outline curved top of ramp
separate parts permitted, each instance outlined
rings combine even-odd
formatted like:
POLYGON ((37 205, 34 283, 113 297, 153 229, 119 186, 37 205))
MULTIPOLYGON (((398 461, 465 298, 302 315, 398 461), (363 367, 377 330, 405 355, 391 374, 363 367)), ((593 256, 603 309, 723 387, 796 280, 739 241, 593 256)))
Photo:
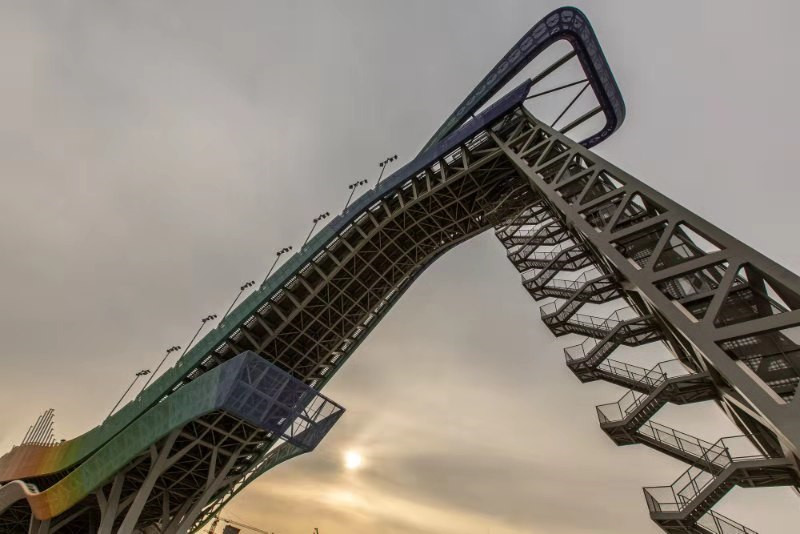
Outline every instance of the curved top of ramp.
POLYGON ((464 123, 492 97, 500 91, 508 82, 541 53, 556 41, 565 40, 571 43, 606 117, 606 125, 600 130, 580 142, 588 148, 596 145, 614 133, 623 123, 625 116, 624 100, 593 29, 584 13, 575 7, 562 7, 551 12, 530 29, 492 69, 447 119, 423 148, 424 152, 464 123))

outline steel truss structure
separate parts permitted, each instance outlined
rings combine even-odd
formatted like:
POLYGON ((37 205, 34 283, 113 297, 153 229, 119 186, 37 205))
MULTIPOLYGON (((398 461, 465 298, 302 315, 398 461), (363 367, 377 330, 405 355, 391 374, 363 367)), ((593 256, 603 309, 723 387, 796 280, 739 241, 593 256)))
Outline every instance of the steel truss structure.
POLYGON ((601 427, 618 445, 641 443, 686 462, 688 469, 670 486, 644 489, 651 516, 666 532, 747 533, 752 531, 711 509, 730 488, 799 484, 800 421, 795 393, 800 377, 796 328, 800 323, 800 278, 588 150, 614 132, 624 119, 624 104, 590 25, 580 10, 562 7, 541 20, 507 54, 439 130, 420 155, 338 215, 142 394, 95 429, 65 443, 23 443, 0 459, 0 531, 44 534, 77 532, 175 534, 198 530, 247 484, 277 464, 314 449, 342 414, 342 407, 318 393, 416 278, 445 251, 492 227, 533 299, 554 299, 541 307, 541 319, 555 335, 578 334, 586 340, 565 350, 566 363, 581 381, 605 380, 628 389, 618 402, 596 407, 601 427), (651 420, 665 404, 710 401, 717 402, 744 434, 708 443, 651 420), (580 92, 549 125, 528 110, 531 99, 579 84, 592 89, 596 104, 558 129, 553 128, 577 102, 580 92), (557 41, 568 41, 572 50, 477 115, 478 110, 533 58, 557 41), (619 345, 636 346, 658 341, 675 357, 650 369, 609 358, 619 345), (586 79, 541 91, 542 82, 572 60, 579 62, 586 79), (569 137, 600 116, 605 122, 579 142, 569 137), (623 303, 612 315, 589 311, 623 303))
POLYGON ((581 381, 605 380, 629 389, 617 402, 596 407, 601 428, 619 445, 642 443, 687 463, 690 467, 669 486, 643 489, 652 518, 667 532, 753 532, 710 510, 732 487, 795 486, 800 482, 797 463, 800 423, 795 393, 800 377, 800 340, 794 327, 800 323, 800 278, 535 118, 525 108, 518 108, 492 130, 491 137, 539 196, 538 202, 501 224, 496 231, 513 264, 522 272, 523 285, 536 300, 548 297, 557 299, 541 308, 542 319, 556 336, 571 333, 587 336, 585 342, 564 349, 567 365, 581 381), (668 402, 687 403, 715 400, 746 434, 709 443, 652 421, 652 416, 668 402), (655 341, 662 341, 676 357, 649 369, 609 358, 620 344, 635 346, 655 341), (585 304, 622 299, 627 306, 604 318, 578 313, 585 304), (562 273, 583 269, 582 275, 564 280, 562 273))

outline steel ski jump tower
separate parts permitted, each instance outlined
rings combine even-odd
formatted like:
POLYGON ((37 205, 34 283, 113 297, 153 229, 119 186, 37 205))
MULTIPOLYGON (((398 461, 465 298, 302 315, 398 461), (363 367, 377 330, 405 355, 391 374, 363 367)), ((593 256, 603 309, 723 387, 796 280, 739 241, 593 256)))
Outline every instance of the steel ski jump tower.
POLYGON ((575 8, 561 8, 537 23, 478 85, 413 160, 347 207, 138 398, 93 430, 61 444, 24 442, 0 459, 0 531, 39 533, 103 532, 180 533, 198 530, 247 484, 276 464, 313 449, 341 416, 342 407, 318 393, 416 278, 446 250, 492 227, 534 300, 551 299, 541 307, 541 319, 554 335, 577 334, 586 340, 563 349, 567 365, 582 382, 605 380, 628 390, 616 402, 596 407, 601 429, 618 445, 643 444, 685 462, 686 470, 670 485, 643 489, 651 518, 667 532, 721 534, 754 532, 712 509, 733 486, 754 487, 800 485, 800 404, 795 394, 800 378, 800 278, 589 150, 621 126, 625 112, 622 98, 587 18, 575 8), (741 430, 743 435, 708 443, 652 420, 663 405, 715 401, 741 430), (660 342, 672 356, 651 368, 611 358, 615 348, 660 342), (486 104, 529 63, 564 44, 566 51, 490 106, 486 104), (540 99, 571 90, 580 91, 547 122, 535 108, 540 99), (570 67, 584 77, 575 82, 561 78, 570 67), (582 112, 582 94, 591 100, 582 112))

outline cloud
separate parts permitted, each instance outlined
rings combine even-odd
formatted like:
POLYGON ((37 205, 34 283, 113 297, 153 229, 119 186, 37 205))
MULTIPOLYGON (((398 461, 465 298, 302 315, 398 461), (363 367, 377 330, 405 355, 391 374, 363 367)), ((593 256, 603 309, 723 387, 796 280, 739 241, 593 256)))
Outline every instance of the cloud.
MULTIPOLYGON (((0 153, 0 332, 2 336, 0 401, 0 444, 7 449, 46 408, 55 406, 57 437, 74 437, 100 422, 139 369, 156 365, 166 347, 187 342, 205 314, 224 311, 242 282, 263 277, 276 249, 301 243, 316 212, 341 209, 353 179, 377 179, 377 163, 390 153, 407 162, 464 95, 528 27, 558 2, 316 2, 241 2, 3 4, 0 13, 0 153)), ((561 347, 580 340, 551 337, 499 245, 488 233, 452 251, 424 274, 324 391, 349 410, 317 451, 271 471, 238 496, 226 511, 284 534, 320 528, 321 534, 504 533, 658 532, 647 516, 640 486, 670 483, 686 466, 643 447, 616 448, 598 428, 593 405, 617 399, 624 392, 608 384, 580 384, 564 366, 561 347), (341 453, 350 447, 364 451, 366 468, 350 475, 341 468, 341 453)), ((602 7, 584 2, 628 102, 627 124, 598 151, 798 272, 800 250, 786 245, 796 224, 794 164, 790 144, 798 121, 792 59, 775 51, 792 50, 794 5, 771 6, 770 31, 748 40, 762 9, 746 3, 664 4, 608 1, 602 7)), ((731 427, 717 410, 683 407, 662 416, 711 440, 731 427)), ((751 527, 799 520, 788 499, 759 499, 751 527)), ((624 356, 649 360, 665 354, 656 346, 624 356)))

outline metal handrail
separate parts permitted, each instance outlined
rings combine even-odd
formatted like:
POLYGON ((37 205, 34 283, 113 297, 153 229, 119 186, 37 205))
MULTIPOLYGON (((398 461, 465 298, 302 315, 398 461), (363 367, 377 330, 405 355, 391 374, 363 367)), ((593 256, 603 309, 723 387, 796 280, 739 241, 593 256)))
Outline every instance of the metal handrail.
POLYGON ((538 231, 549 223, 549 221, 545 221, 536 223, 530 225, 530 228, 523 229, 519 229, 510 235, 506 236, 506 238, 516 237, 520 238, 531 237, 538 231))
MULTIPOLYGON (((516 261, 523 259, 529 254, 533 252, 540 245, 526 243, 516 250, 508 253, 508 257, 516 261)), ((522 237, 532 237, 544 230, 550 228, 554 228, 555 232, 560 231, 563 227, 558 221, 550 220, 538 226, 531 234, 522 237)))
POLYGON ((649 386, 654 386, 653 376, 657 376, 662 372, 667 374, 670 378, 678 376, 682 376, 691 373, 678 359, 666 360, 649 369, 612 359, 608 359, 599 364, 597 369, 627 379, 645 384, 649 386), (668 368, 678 365, 677 373, 668 368))
MULTIPOLYGON (((604 319, 598 317, 581 314, 575 314, 569 321, 577 326, 586 326, 600 330, 604 330, 608 333, 620 324, 636 320, 642 318, 633 307, 628 306, 619 309, 612 313, 608 318, 604 319), (632 311, 635 315, 625 318, 624 312, 632 311)), ((595 338, 587 337, 584 341, 576 345, 565 347, 564 350, 565 356, 568 362, 585 359, 602 340, 595 338)))
POLYGON ((525 223, 519 224, 516 230, 510 233, 504 233, 501 238, 520 237, 529 237, 531 236, 540 229, 550 224, 553 218, 552 216, 548 214, 548 218, 531 223, 526 221, 525 223), (523 228, 527 226, 528 228, 523 228))
POLYGON ((581 306, 584 303, 574 300, 566 301, 559 306, 557 302, 555 301, 545 304, 540 307, 540 314, 542 318, 552 316, 565 311, 571 311, 581 306))
POLYGON ((560 285, 564 288, 568 288, 572 287, 575 288, 579 287, 590 280, 594 281, 608 275, 597 267, 592 267, 592 268, 583 273, 574 280, 570 280, 554 278, 548 284, 560 285))
POLYGON ((710 534, 758 534, 757 532, 714 511, 711 510, 699 518, 696 524, 710 534))
MULTIPOLYGON (((624 419, 634 412, 649 399, 650 395, 646 393, 640 393, 633 390, 629 390, 616 402, 598 405, 595 407, 601 424, 604 423, 620 421, 624 419)), ((664 383, 668 377, 663 374, 655 378, 657 385, 664 383)))
POLYGON ((503 239, 511 237, 520 233, 520 229, 526 226, 534 226, 550 219, 554 216, 547 208, 541 208, 541 206, 536 205, 528 209, 513 221, 501 229, 495 232, 498 238, 503 239), (546 217, 546 219, 531 222, 532 219, 537 219, 542 216, 546 217))
POLYGON ((567 280, 554 278, 549 281, 545 286, 554 289, 575 290, 579 287, 578 280, 567 280))
MULTIPOLYGON (((625 419, 649 398, 652 393, 640 393, 629 389, 617 402, 604 404, 596 406, 596 410, 601 423, 614 422, 625 419)), ((652 390, 657 388, 671 378, 693 374, 681 364, 679 360, 675 359, 658 363, 635 380, 646 385, 652 390), (679 373, 670 373, 668 368, 676 363, 680 364, 679 373)))
POLYGON ((545 252, 537 252, 535 251, 528 255, 526 259, 547 260, 552 260, 559 256, 563 252, 575 246, 575 243, 564 244, 566 243, 560 243, 549 251, 545 252))
POLYGON ((721 469, 727 466, 725 462, 718 460, 724 458, 723 451, 719 445, 695 437, 658 423, 653 421, 648 421, 637 430, 637 434, 648 437, 694 457, 697 462, 703 462, 708 459, 711 462, 707 465, 712 465, 721 469))
MULTIPOLYGON (((645 487, 644 491, 647 503, 651 512, 678 512, 684 509, 704 490, 716 479, 716 475, 696 466, 691 466, 683 473, 670 486, 645 487)), ((736 462, 754 460, 769 459, 767 455, 760 451, 753 453, 754 446, 750 436, 742 435, 722 438, 714 443, 715 450, 703 458, 708 466, 712 464, 724 469, 736 462), (745 454, 737 453, 731 451, 745 443, 752 450, 745 454)))
POLYGON ((579 344, 571 346, 568 346, 563 349, 565 354, 566 360, 569 362, 585 359, 597 345, 601 343, 600 339, 589 337, 579 344))
POLYGON ((584 314, 575 314, 571 320, 574 324, 592 327, 609 331, 621 323, 641 318, 634 308, 627 306, 615 311, 606 318, 584 314))
POLYGON ((580 244, 573 244, 568 248, 563 250, 552 259, 549 264, 540 269, 534 268, 530 268, 524 271, 521 276, 523 286, 528 289, 532 289, 546 285, 560 269, 569 269, 568 265, 571 261, 575 269, 587 266, 591 261, 588 257, 586 249, 580 244), (559 256, 566 256, 559 261, 559 256), (551 273, 543 277, 543 273, 551 273), (558 260, 559 264, 555 264, 558 260))
MULTIPOLYGON (((541 254, 546 256, 552 254, 552 257, 536 258, 537 259, 543 259, 551 262, 556 260, 560 256, 565 254, 568 258, 563 261, 568 261, 573 252, 580 253, 584 252, 579 244, 572 243, 565 245, 563 244, 559 245, 559 249, 550 252, 542 253, 541 254)), ((523 284, 537 278, 540 274, 542 272, 549 269, 529 269, 521 274, 523 284)), ((527 256, 526 259, 531 256, 527 256)))
POLYGON ((575 314, 571 319, 571 323, 581 326, 587 326, 593 328, 605 330, 609 331, 622 322, 624 322, 615 317, 603 318, 586 314, 575 314))
POLYGON ((617 376, 629 379, 634 381, 639 382, 648 374, 649 369, 612 359, 608 359, 599 364, 597 369, 617 376))
MULTIPOLYGON (((555 289, 561 289, 574 291, 573 296, 589 284, 599 281, 608 275, 604 273, 596 267, 594 267, 582 274, 574 280, 552 279, 545 286, 555 289)), ((543 317, 556 313, 559 309, 559 305, 557 301, 553 301, 540 306, 540 315, 543 317)), ((562 308, 565 304, 561 304, 562 308)))
POLYGON ((540 308, 540 315, 543 317, 554 314, 558 309, 558 301, 553 301, 543 304, 540 308), (553 311, 546 311, 551 310, 553 311))

